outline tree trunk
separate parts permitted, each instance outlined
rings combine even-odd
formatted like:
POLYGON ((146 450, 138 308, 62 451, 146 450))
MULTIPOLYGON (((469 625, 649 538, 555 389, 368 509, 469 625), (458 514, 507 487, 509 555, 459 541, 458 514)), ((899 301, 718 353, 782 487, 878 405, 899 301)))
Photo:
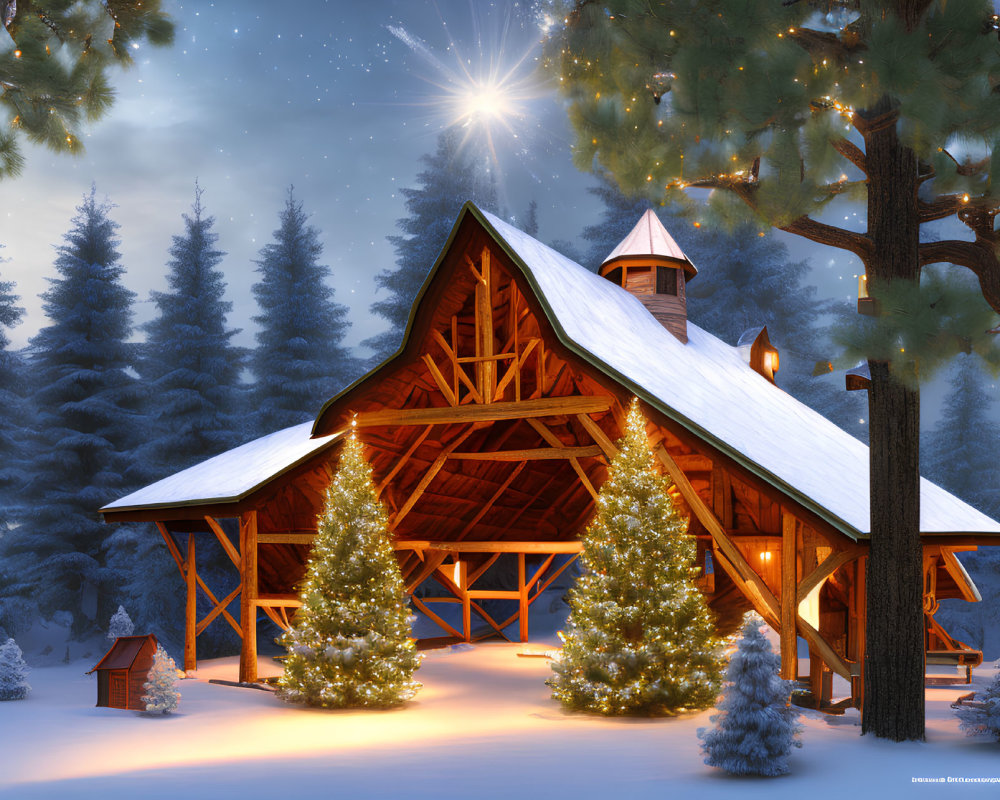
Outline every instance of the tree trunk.
MULTIPOLYGON (((871 382, 869 390, 871 545, 866 574, 867 602, 862 732, 897 741, 924 738, 924 642, 922 553, 919 524, 919 390, 914 376, 894 375, 887 363, 870 361, 871 382)), ((868 175, 868 232, 875 248, 866 268, 872 290, 902 281, 919 281, 918 245, 917 168, 915 153, 898 141, 892 105, 885 98, 864 115, 872 126, 865 134, 868 175)))

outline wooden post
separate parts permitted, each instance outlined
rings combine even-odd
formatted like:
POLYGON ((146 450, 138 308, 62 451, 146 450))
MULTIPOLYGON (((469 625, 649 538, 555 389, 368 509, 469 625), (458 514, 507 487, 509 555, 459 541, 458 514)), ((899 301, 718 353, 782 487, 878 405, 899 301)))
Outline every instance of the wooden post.
POLYGON ((780 593, 780 631, 781 677, 786 680, 796 680, 798 668, 797 653, 797 633, 796 626, 798 601, 797 590, 796 559, 797 554, 796 541, 797 520, 793 515, 783 511, 782 516, 781 588, 780 593))
POLYGON ((524 552, 518 553, 518 580, 519 602, 519 620, 520 642, 527 642, 529 633, 528 616, 529 611, 528 592, 526 578, 526 557, 524 552))
POLYGON ((468 561, 460 558, 457 562, 459 566, 458 573, 458 586, 461 592, 462 608, 462 628, 464 640, 471 643, 471 600, 469 592, 468 575, 468 561))
POLYGON ((252 683, 257 680, 256 620, 257 612, 256 602, 258 592, 257 577, 257 511, 249 511, 240 519, 240 536, 241 580, 243 588, 241 595, 241 612, 242 646, 240 659, 239 676, 240 682, 252 683))
POLYGON ((197 632, 196 607, 197 576, 196 562, 195 533, 188 533, 187 554, 185 565, 186 597, 184 659, 184 671, 192 671, 197 669, 196 641, 197 632))
MULTIPOLYGON (((856 563, 856 586, 855 590, 857 601, 857 663, 864 664, 865 660, 866 636, 867 599, 866 584, 866 557, 860 557, 856 563)), ((863 674, 852 678, 852 696, 855 706, 863 710, 865 685, 863 674)))
POLYGON ((476 309, 476 356, 485 360, 475 362, 478 380, 478 388, 484 403, 490 403, 494 400, 496 363, 491 359, 494 354, 492 306, 492 291, 490 253, 485 247, 481 256, 481 280, 477 283, 475 295, 476 309))

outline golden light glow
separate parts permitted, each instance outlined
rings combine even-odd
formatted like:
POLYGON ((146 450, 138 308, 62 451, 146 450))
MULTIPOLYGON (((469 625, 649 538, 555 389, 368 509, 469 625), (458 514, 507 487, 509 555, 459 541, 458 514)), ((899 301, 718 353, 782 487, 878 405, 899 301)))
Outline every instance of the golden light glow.
POLYGON ((772 557, 772 553, 769 551, 762 551, 760 554, 760 558, 762 562, 767 563, 771 561, 772 557))

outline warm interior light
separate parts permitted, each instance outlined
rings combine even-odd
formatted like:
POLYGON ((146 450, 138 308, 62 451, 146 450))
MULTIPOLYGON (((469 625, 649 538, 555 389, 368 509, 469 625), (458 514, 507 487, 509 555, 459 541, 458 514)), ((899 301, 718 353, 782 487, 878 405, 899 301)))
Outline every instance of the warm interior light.
POLYGON ((772 555, 771 551, 762 551, 760 554, 760 560, 766 563, 771 561, 772 555))
POLYGON ((858 295, 859 299, 865 299, 869 297, 867 286, 867 274, 858 275, 858 295))
POLYGON ((454 582, 458 587, 463 588, 461 582, 461 564, 460 560, 456 559, 454 564, 453 577, 454 582))
POLYGON ((766 370, 772 374, 772 375, 778 371, 779 365, 779 356, 777 350, 769 350, 764 353, 764 366, 766 370))

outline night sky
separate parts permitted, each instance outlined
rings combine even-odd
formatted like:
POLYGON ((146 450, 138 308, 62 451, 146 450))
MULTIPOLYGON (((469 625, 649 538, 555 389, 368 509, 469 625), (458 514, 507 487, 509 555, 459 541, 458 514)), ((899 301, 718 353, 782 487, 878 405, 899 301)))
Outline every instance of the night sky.
MULTIPOLYGON (((571 165, 571 137, 562 104, 537 69, 543 21, 530 0, 368 0, 364 2, 305 0, 281 4, 261 0, 163 1, 177 28, 173 47, 140 49, 133 70, 111 74, 119 96, 111 113, 87 132, 85 155, 76 158, 24 145, 29 162, 22 176, 4 182, 0 227, 1 276, 14 279, 28 318, 11 333, 15 347, 22 346, 45 322, 38 296, 53 275, 53 245, 59 244, 91 183, 116 206, 127 285, 137 293, 136 323, 152 315, 149 289, 164 289, 170 237, 183 232, 181 214, 190 211, 196 178, 204 190, 203 205, 214 216, 234 310, 228 324, 243 328, 239 343, 253 345, 255 257, 274 232, 290 184, 320 232, 338 301, 349 306, 352 326, 346 342, 353 345, 381 330, 384 321, 369 314, 376 272, 394 266, 394 252, 386 240, 406 212, 400 187, 414 186, 421 156, 434 151, 439 133, 451 124, 462 125, 470 140, 492 137, 501 208, 517 225, 532 199, 538 202, 539 239, 578 242, 582 228, 597 221, 602 207, 586 190, 596 182, 571 165), (491 73, 505 77, 511 106, 500 119, 462 113, 484 97, 468 89, 491 73)), ((779 233, 797 258, 810 257, 822 296, 854 297, 858 267, 852 256, 779 233)))
MULTIPOLYGON (((383 321, 367 314, 374 295, 373 274, 394 264, 394 252, 385 240, 406 211, 399 188, 414 185, 421 155, 434 151, 439 132, 457 119, 461 104, 444 102, 474 79, 499 69, 520 98, 503 123, 491 122, 501 200, 509 216, 523 216, 531 199, 538 200, 542 237, 573 239, 600 211, 585 189, 593 180, 572 167, 566 119, 553 93, 540 85, 536 68, 541 32, 527 3, 454 0, 299 1, 285 4, 252 0, 164 2, 177 27, 174 46, 139 50, 133 70, 111 73, 119 95, 111 114, 88 130, 85 155, 76 158, 25 145, 28 164, 22 176, 4 182, 0 216, 1 276, 15 281, 28 318, 12 332, 15 347, 23 345, 45 322, 37 295, 53 274, 54 251, 91 183, 114 204, 128 286, 138 293, 137 323, 153 313, 148 290, 164 288, 170 236, 184 232, 181 214, 190 210, 197 178, 207 212, 214 216, 234 310, 229 323, 243 328, 241 343, 252 344, 254 304, 249 288, 258 278, 253 260, 275 230, 290 184, 321 234, 338 301, 351 307, 351 345, 379 331, 383 321)), ((486 136, 482 123, 464 119, 469 137, 486 136)))

